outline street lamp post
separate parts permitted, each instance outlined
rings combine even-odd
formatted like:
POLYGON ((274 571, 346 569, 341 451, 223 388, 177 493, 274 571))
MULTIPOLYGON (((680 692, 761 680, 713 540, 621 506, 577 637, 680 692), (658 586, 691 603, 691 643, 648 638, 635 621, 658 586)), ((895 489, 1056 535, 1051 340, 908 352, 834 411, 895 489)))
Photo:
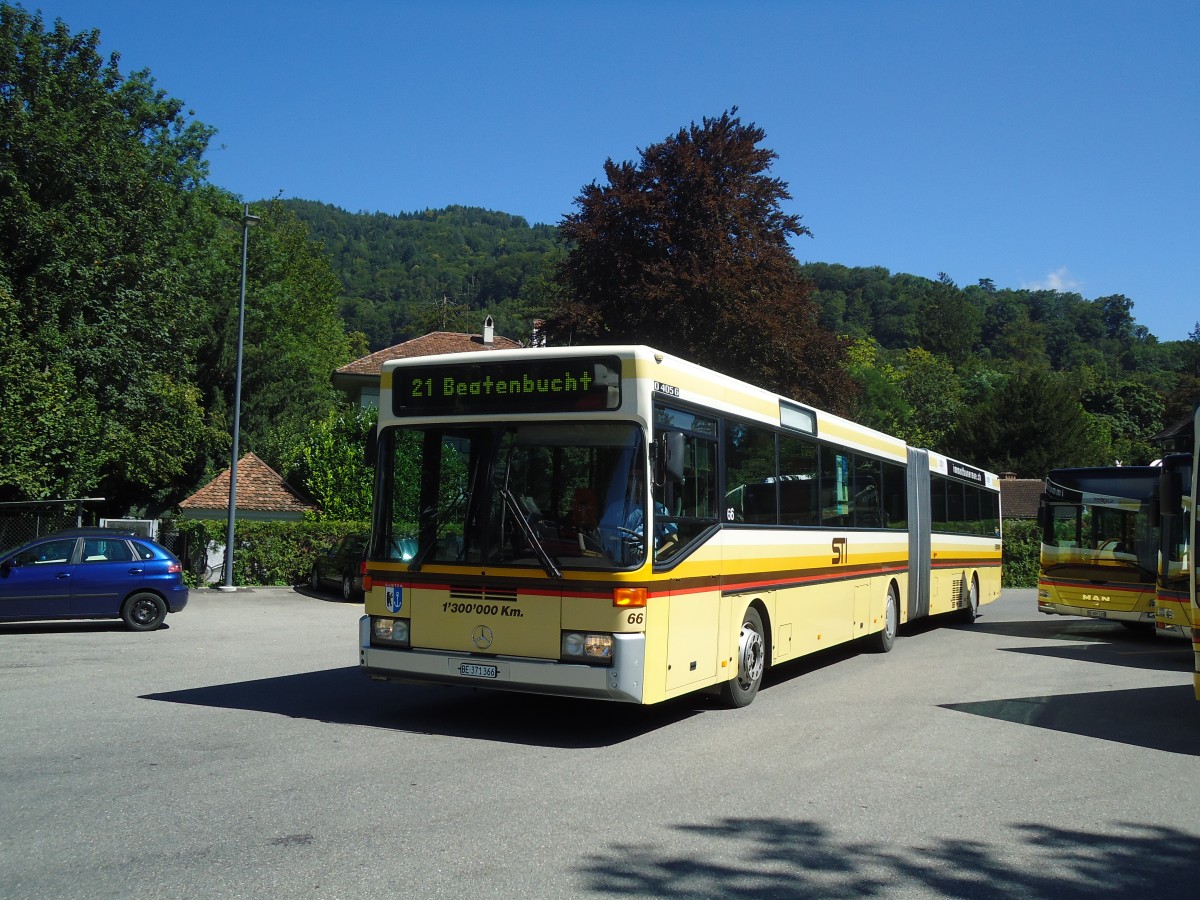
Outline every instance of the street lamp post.
POLYGON ((260 223, 261 218, 249 214, 248 205, 244 205, 244 211, 241 221, 243 233, 240 296, 238 312, 234 409, 230 473, 230 483, 224 566, 224 583, 219 589, 223 591, 234 591, 233 578, 234 534, 237 488, 237 471, 239 448, 240 414, 242 380, 243 346, 246 286, 248 235, 250 228, 260 223))

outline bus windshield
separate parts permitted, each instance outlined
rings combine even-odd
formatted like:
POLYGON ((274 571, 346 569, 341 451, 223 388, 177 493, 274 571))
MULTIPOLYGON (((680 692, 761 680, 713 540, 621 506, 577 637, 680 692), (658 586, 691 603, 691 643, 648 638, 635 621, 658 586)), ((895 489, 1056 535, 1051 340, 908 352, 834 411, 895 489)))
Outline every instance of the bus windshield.
POLYGON ((562 568, 627 569, 641 565, 646 555, 645 521, 647 452, 640 427, 628 422, 559 422, 498 425, 399 427, 383 432, 380 489, 390 494, 390 502, 380 505, 386 520, 375 524, 378 538, 371 557, 404 560, 414 572, 431 563, 539 567, 555 578, 562 568))

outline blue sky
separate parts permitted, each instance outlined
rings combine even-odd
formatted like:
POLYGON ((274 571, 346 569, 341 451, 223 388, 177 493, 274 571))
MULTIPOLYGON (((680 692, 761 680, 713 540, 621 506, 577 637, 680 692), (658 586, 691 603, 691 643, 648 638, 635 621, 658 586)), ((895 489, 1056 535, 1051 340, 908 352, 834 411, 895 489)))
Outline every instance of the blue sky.
POLYGON ((399 213, 459 204, 506 211, 534 222, 558 223, 585 184, 602 179, 604 159, 626 160, 690 123, 737 105, 743 120, 761 126, 794 199, 787 205, 815 234, 794 242, 798 260, 885 267, 932 278, 945 271, 961 286, 989 277, 1000 287, 1051 287, 1093 298, 1122 293, 1134 301, 1134 317, 1162 340, 1184 340, 1200 318, 1200 4, 1192 0, 1012 0, 802 0, 551 1, 227 0, 23 0, 50 20, 61 17, 74 31, 98 27, 105 52, 120 52, 122 72, 149 67, 160 87, 218 130, 209 154, 212 181, 250 201, 277 195, 323 201, 346 209, 399 213))

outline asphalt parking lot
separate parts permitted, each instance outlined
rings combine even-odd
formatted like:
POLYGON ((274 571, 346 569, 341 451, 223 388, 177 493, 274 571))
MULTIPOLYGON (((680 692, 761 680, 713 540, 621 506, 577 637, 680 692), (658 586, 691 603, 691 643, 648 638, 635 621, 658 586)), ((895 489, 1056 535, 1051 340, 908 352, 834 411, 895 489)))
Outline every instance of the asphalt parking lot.
POLYGON ((357 605, 302 589, 261 589, 230 594, 204 590, 161 631, 135 635, 110 622, 0 626, 0 822, 0 897, 602 897, 1192 897, 1200 872, 1200 806, 1194 798, 1200 762, 1200 704, 1191 697, 1189 648, 1099 622, 1038 615, 1031 591, 1008 591, 971 627, 924 622, 903 630, 892 653, 881 656, 843 647, 772 671, 751 707, 728 711, 702 696, 647 708, 470 690, 372 683, 357 672, 357 605))

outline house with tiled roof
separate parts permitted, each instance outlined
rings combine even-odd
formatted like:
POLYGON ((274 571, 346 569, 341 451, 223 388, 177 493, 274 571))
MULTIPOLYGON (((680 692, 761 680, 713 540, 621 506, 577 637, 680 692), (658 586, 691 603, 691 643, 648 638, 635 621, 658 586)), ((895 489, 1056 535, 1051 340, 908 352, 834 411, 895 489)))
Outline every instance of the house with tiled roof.
POLYGON ((506 337, 494 335, 493 323, 490 315, 485 320, 482 334, 470 334, 451 332, 434 332, 375 352, 352 362, 336 370, 332 377, 334 386, 345 393, 358 405, 364 407, 378 407, 381 371, 384 363, 393 360, 442 354, 489 350, 520 349, 521 343, 506 337))
MULTIPOLYGON (((238 520, 300 520, 305 513, 317 509, 316 505, 288 483, 273 469, 253 453, 247 453, 238 460, 236 511, 238 520)), ((228 519, 230 472, 228 468, 179 504, 184 516, 197 519, 228 519)))
POLYGON ((1015 473, 1003 473, 1000 478, 1001 512, 1004 519, 1036 519, 1044 486, 1043 480, 1017 478, 1015 473))

